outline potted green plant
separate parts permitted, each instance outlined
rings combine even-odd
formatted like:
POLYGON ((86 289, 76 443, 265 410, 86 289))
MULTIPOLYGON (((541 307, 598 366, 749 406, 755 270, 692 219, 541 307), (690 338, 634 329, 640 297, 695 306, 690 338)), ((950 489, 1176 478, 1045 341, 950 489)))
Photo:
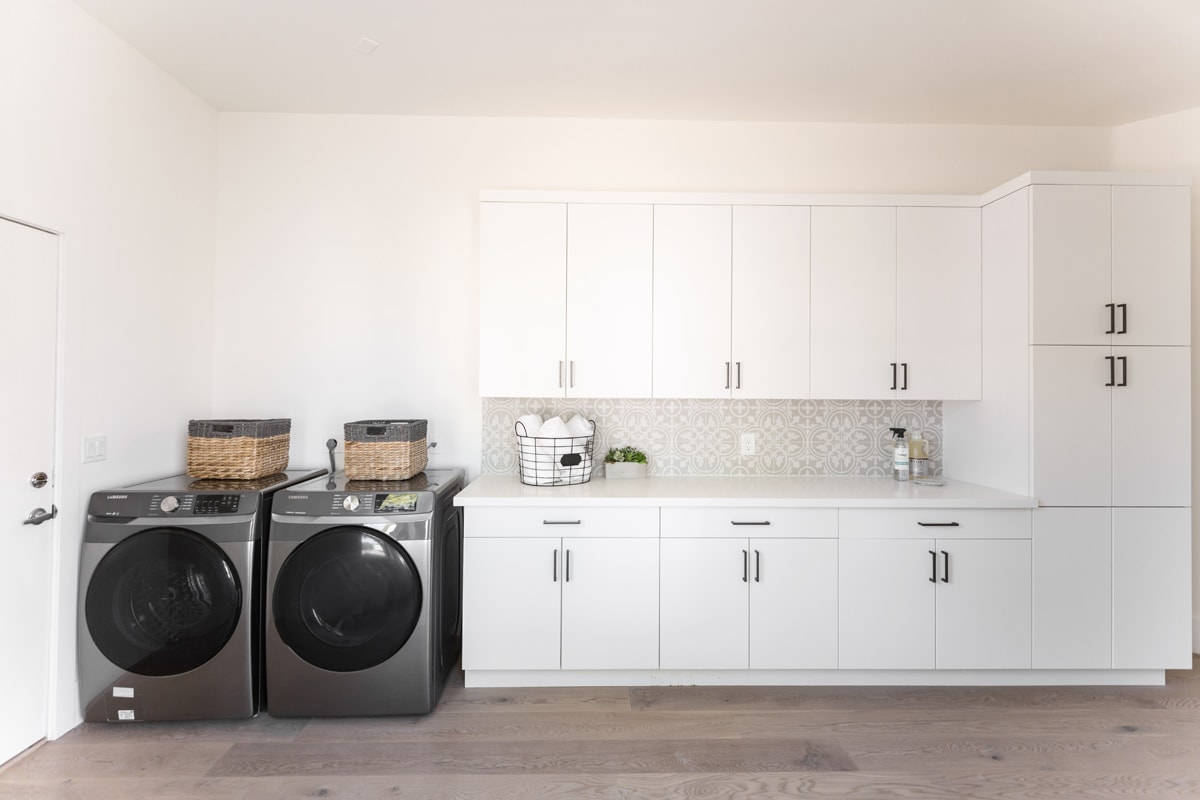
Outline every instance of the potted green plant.
POLYGON ((609 448, 604 460, 606 478, 643 478, 647 476, 648 463, 646 455, 643 451, 631 446, 609 448))

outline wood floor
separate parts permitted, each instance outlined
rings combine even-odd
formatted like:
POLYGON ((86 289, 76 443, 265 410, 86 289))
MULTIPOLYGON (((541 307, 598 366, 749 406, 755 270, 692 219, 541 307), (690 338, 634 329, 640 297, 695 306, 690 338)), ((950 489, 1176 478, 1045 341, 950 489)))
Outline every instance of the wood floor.
POLYGON ((411 718, 280 720, 265 716, 242 722, 111 725, 84 725, 60 739, 33 749, 0 770, 0 798, 358 798, 530 798, 556 800, 692 798, 702 800, 781 798, 1200 798, 1200 659, 1190 671, 1172 671, 1164 688, 771 688, 466 689, 456 673, 434 714, 411 718))

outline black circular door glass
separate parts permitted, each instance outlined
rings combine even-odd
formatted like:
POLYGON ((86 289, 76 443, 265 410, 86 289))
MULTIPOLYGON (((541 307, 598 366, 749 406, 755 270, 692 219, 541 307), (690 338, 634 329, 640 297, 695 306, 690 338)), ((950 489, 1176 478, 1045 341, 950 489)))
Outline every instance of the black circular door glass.
POLYGON ((86 624, 95 644, 109 661, 129 672, 150 676, 176 675, 205 664, 227 644, 237 626, 242 607, 242 587, 229 556, 207 538, 185 529, 161 528, 141 532, 119 542, 99 562, 88 585, 85 601, 86 624))
POLYGON ((421 582, 416 568, 409 555, 393 540, 367 528, 341 527, 319 533, 298 546, 280 567, 272 599, 274 623, 283 642, 305 661, 322 669, 343 672, 367 669, 388 660, 408 641, 418 623, 422 604, 421 582))

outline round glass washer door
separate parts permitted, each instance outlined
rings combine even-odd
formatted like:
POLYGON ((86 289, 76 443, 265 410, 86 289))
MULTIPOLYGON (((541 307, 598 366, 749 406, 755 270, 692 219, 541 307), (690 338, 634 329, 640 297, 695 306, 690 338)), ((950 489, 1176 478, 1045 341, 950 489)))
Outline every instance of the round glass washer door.
POLYGON ((86 626, 98 648, 109 661, 127 671, 140 675, 161 676, 180 674, 199 667, 220 652, 234 634, 241 612, 243 599, 241 583, 232 562, 220 548, 205 537, 191 531, 172 528, 157 528, 135 534, 117 544, 100 560, 88 584, 85 600, 86 626))
POLYGON ((322 532, 303 542, 285 559, 278 572, 272 599, 273 620, 282 641, 306 662, 326 670, 344 672, 364 670, 389 660, 407 642, 418 624, 422 606, 422 588, 419 573, 410 556, 397 542, 375 531, 359 527, 339 527, 322 532))

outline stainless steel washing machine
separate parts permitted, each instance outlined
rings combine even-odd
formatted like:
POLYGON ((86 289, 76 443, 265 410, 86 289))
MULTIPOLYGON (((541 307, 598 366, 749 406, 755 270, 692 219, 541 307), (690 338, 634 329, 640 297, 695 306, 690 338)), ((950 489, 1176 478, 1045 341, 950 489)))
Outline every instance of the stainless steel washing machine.
POLYGON ((404 482, 349 481, 341 472, 286 489, 277 496, 271 518, 267 575, 266 675, 268 713, 274 716, 357 716, 421 714, 432 710, 461 651, 462 514, 452 501, 465 483, 462 469, 429 469, 404 482))
POLYGON ((273 496, 280 489, 324 474, 326 470, 293 470, 250 481, 198 480, 182 475, 91 495, 86 522, 80 572, 78 651, 81 702, 86 722, 250 718, 260 711, 263 683, 262 651, 265 532, 273 496))

